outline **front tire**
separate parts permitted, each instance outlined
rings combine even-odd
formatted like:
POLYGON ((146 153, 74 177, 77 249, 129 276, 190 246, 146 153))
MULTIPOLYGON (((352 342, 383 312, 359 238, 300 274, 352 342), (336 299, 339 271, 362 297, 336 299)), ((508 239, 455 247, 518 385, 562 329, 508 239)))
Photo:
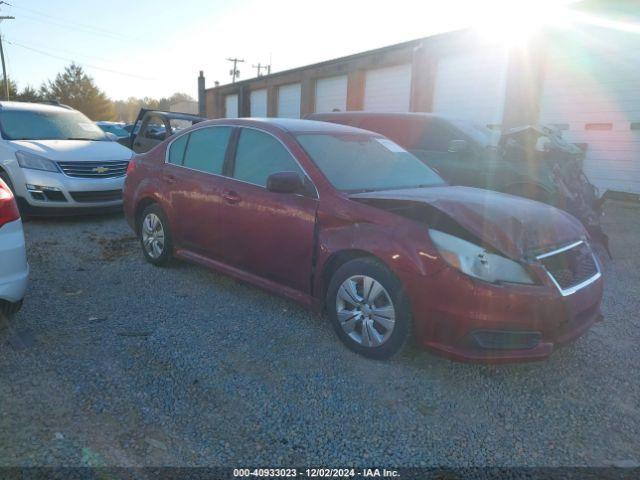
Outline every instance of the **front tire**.
POLYGON ((327 292, 326 304, 330 319, 337 335, 348 348, 364 356, 375 359, 387 359, 399 351, 405 344, 411 332, 412 319, 408 300, 400 281, 384 264, 372 258, 358 258, 345 263, 336 271, 331 280, 327 292))
POLYGON ((138 232, 143 253, 146 260, 151 263, 157 266, 165 266, 171 261, 173 248, 172 242, 172 238, 167 219, 162 209, 156 204, 152 204, 144 209, 139 219, 138 232))

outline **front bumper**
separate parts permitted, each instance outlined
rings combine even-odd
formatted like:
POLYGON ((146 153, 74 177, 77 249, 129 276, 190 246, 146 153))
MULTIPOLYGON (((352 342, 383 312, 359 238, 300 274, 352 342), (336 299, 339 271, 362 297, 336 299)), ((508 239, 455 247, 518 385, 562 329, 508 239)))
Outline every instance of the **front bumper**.
POLYGON ((0 301, 12 303, 17 303, 23 299, 26 290, 29 271, 29 267, 27 262, 24 235, 21 220, 18 219, 0 227, 0 301))
POLYGON ((26 214, 69 214, 100 210, 112 211, 121 209, 122 203, 122 191, 125 177, 105 178, 78 178, 70 177, 62 173, 49 172, 19 168, 14 168, 10 173, 15 193, 22 211, 26 214))
POLYGON ((413 309, 417 342, 421 346, 453 360, 468 362, 499 363, 542 360, 546 358, 557 348, 581 336, 596 322, 601 319, 600 307, 603 290, 602 278, 567 296, 562 296, 557 288, 551 282, 540 285, 494 285, 473 280, 452 268, 445 268, 432 277, 415 278, 412 282, 405 282, 413 309), (515 348, 506 345, 499 348, 487 348, 478 343, 478 335, 489 332, 526 337, 536 333, 537 341, 530 346, 515 348))

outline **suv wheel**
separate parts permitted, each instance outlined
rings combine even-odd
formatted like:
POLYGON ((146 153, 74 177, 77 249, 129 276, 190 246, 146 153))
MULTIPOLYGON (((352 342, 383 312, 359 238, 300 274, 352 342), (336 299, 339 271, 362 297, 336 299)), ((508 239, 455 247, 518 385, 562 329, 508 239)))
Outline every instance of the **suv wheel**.
POLYGON ((143 253, 146 260, 154 265, 161 266, 168 264, 172 256, 172 237, 166 217, 159 205, 154 204, 145 208, 139 220, 138 230, 143 253))
POLYGON ((411 330, 412 319, 408 301, 398 278, 385 266, 377 260, 369 258, 360 258, 348 262, 341 266, 332 277, 328 290, 326 303, 330 318, 337 335, 346 346, 355 352, 374 359, 384 359, 389 358, 404 346, 411 330))

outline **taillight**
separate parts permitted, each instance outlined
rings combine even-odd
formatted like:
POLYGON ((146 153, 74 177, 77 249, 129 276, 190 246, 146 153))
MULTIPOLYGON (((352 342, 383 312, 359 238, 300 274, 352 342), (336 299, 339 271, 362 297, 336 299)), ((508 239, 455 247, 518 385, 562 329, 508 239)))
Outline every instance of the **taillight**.
POLYGON ((136 160, 132 158, 129 162, 127 167, 126 174, 127 175, 128 175, 134 171, 136 167, 135 161, 136 160))
POLYGON ((0 178, 0 227, 8 223, 16 220, 20 218, 19 210, 12 192, 3 180, 0 178))

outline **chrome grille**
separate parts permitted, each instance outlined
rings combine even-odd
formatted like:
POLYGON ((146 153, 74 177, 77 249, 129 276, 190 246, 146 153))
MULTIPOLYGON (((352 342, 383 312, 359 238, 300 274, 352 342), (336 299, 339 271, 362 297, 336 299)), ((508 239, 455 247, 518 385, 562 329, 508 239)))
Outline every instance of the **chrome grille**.
POLYGON ((556 285, 564 295, 568 295, 576 291, 594 281, 601 276, 597 261, 589 246, 584 242, 580 241, 566 247, 541 255, 537 257, 541 262, 556 285))
POLYGON ((124 161, 92 161, 70 162, 57 162, 63 173, 70 177, 81 178, 112 178, 125 176, 129 161, 124 161))

